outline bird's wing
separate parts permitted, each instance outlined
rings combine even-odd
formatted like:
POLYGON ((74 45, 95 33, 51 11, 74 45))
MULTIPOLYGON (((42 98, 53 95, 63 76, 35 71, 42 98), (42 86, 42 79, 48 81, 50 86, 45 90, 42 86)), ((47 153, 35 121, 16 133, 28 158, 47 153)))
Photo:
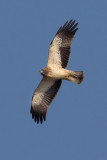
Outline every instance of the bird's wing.
POLYGON ((70 54, 71 44, 73 38, 75 34, 75 32, 79 29, 76 27, 78 24, 79 23, 75 23, 75 20, 71 20, 71 21, 68 22, 68 21, 63 25, 65 26, 61 26, 57 32, 53 40, 50 45, 49 50, 48 65, 56 65, 60 67, 65 68, 67 66, 70 54))
POLYGON ((43 77, 43 78, 40 83, 36 90, 35 90, 34 94, 32 98, 32 102, 31 109, 32 118, 34 118, 35 122, 39 123, 39 121, 42 123, 44 119, 45 122, 46 118, 46 114, 50 104, 56 95, 60 87, 62 81, 60 80, 55 80, 51 78, 43 77))

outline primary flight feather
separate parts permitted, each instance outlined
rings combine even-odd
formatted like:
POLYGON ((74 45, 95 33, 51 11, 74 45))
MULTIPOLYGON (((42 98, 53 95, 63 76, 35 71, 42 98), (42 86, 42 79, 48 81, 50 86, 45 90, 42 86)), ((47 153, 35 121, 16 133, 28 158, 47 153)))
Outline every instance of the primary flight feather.
POLYGON ((43 78, 34 93, 32 99, 31 111, 32 117, 37 123, 41 122, 41 123, 46 120, 46 115, 50 104, 55 97, 61 85, 62 81, 62 80, 66 80, 71 81, 77 84, 80 84, 82 81, 84 77, 84 72, 82 71, 72 71, 65 69, 68 63, 70 54, 72 40, 75 34, 78 29, 77 27, 78 23, 75 23, 75 20, 71 20, 71 21, 65 23, 63 27, 62 25, 57 32, 53 40, 50 45, 49 50, 48 64, 47 65, 44 69, 41 70, 41 74, 43 75, 43 78))

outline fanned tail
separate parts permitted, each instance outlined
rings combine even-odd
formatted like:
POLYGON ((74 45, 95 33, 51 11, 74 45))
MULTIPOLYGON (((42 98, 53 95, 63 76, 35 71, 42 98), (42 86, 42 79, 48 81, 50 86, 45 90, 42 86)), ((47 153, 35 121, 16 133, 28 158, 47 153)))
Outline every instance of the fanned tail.
POLYGON ((71 71, 70 75, 67 77, 65 79, 73 82, 77 84, 79 84, 83 81, 84 77, 84 72, 82 71, 71 71))

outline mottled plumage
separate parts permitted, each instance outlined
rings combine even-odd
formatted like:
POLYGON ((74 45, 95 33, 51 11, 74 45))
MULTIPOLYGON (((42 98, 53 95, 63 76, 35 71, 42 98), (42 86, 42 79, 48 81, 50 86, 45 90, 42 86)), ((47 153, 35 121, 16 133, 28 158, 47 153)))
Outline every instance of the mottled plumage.
POLYGON ((72 40, 75 34, 78 29, 77 27, 78 23, 75 23, 75 20, 71 20, 71 21, 65 23, 63 27, 62 25, 57 32, 53 40, 50 45, 49 50, 48 64, 47 65, 42 71, 41 69, 41 73, 43 76, 43 78, 39 85, 35 91, 33 96, 32 99, 31 111, 32 117, 37 123, 41 122, 41 123, 46 120, 46 115, 50 104, 55 97, 61 85, 62 80, 68 80, 73 82, 79 84, 82 82, 84 75, 83 71, 72 71, 65 69, 68 63, 70 54, 72 40))

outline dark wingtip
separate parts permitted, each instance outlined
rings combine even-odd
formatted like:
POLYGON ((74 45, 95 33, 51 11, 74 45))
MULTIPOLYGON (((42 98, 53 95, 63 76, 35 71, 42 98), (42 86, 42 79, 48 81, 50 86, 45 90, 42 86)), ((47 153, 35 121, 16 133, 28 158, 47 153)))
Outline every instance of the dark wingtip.
POLYGON ((46 120, 46 113, 42 113, 37 111, 34 111, 33 107, 32 109, 32 105, 31 108, 30 112, 32 115, 32 119, 34 119, 35 123, 39 124, 40 122, 42 125, 44 119, 45 122, 46 120))
POLYGON ((72 19, 71 20, 66 22, 63 26, 60 27, 56 34, 56 35, 62 32, 68 32, 72 34, 76 34, 74 33, 79 29, 77 28, 76 28, 78 24, 79 23, 75 23, 76 21, 72 19))

